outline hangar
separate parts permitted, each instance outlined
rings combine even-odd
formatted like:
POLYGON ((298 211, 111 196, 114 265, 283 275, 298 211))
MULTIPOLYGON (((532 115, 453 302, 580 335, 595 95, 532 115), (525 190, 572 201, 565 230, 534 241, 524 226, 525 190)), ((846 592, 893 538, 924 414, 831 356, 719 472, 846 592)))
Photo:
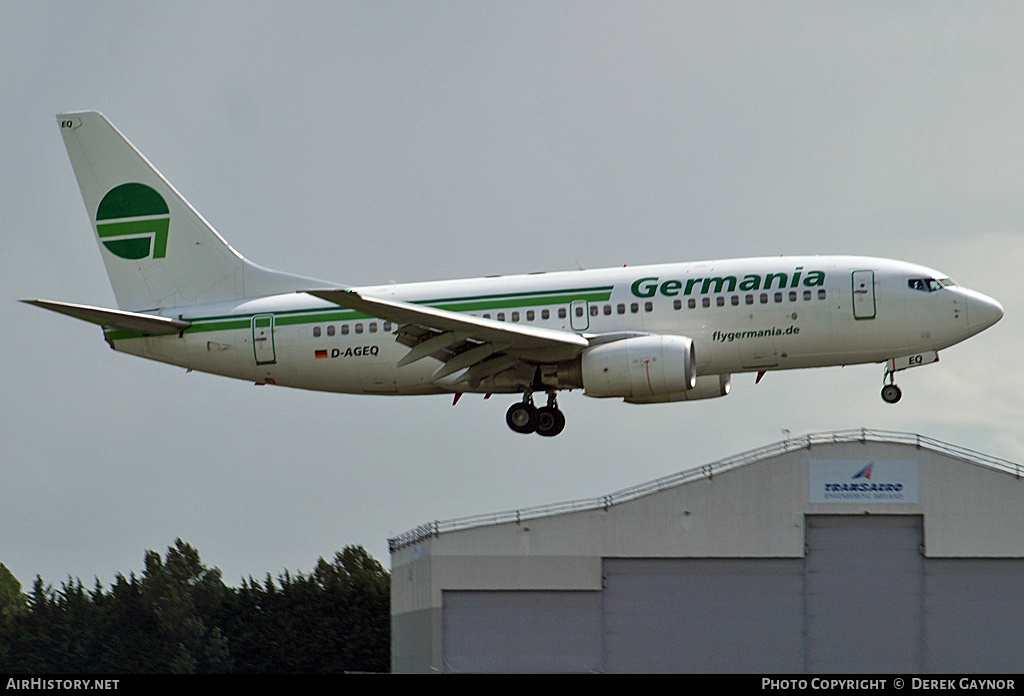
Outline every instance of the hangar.
POLYGON ((397 672, 629 672, 862 673, 1016 672, 1024 660, 1024 486, 1021 466, 919 435, 862 429, 807 435, 727 458, 600 498, 426 524, 389 541, 392 566, 392 671, 397 672))

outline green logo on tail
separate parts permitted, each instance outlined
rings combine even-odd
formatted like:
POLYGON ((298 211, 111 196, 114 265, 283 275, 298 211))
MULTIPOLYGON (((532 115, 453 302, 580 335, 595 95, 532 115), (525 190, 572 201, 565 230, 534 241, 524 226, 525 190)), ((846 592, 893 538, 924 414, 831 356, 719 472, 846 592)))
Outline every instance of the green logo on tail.
POLYGON ((170 218, 167 204, 157 191, 148 186, 138 183, 126 183, 113 188, 104 196, 97 210, 96 221, 97 232, 104 246, 112 253, 122 258, 135 260, 147 258, 165 258, 170 218))

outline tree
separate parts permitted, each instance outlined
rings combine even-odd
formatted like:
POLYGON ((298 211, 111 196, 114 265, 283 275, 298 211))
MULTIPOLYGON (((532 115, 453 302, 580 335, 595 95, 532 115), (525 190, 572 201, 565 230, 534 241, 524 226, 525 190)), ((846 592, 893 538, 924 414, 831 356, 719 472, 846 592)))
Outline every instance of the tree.
POLYGON ((378 562, 361 547, 349 546, 336 554, 332 564, 320 558, 312 576, 325 594, 324 609, 329 625, 326 631, 341 671, 388 671, 390 664, 390 577, 378 562))
POLYGON ((268 574, 264 583, 249 578, 233 596, 231 607, 226 606, 222 622, 237 672, 264 673, 302 673, 387 672, 390 667, 390 576, 362 547, 351 546, 336 554, 333 563, 320 558, 311 575, 283 573, 275 580, 268 574))
POLYGON ((227 592, 219 570, 206 568, 201 562, 198 551, 178 538, 173 547, 169 547, 164 562, 156 552, 148 551, 145 557, 145 568, 141 582, 141 593, 144 606, 155 618, 158 631, 162 639, 162 661, 167 671, 174 673, 193 673, 197 671, 228 671, 231 665, 226 662, 226 651, 220 631, 213 632, 212 620, 227 592))
POLYGON ((10 664, 11 643, 16 631, 18 624, 28 613, 28 605, 26 596, 22 592, 20 583, 4 564, 0 563, 0 670, 8 669, 10 664))
POLYGON ((28 609, 26 596, 22 593, 20 583, 4 564, 0 562, 0 625, 9 625, 17 618, 24 615, 28 609))
POLYGON ((23 594, 16 578, 0 563, 0 672, 69 673, 318 673, 389 670, 389 575, 365 550, 356 546, 347 547, 328 562, 321 558, 310 575, 284 573, 275 580, 268 574, 264 585, 249 578, 236 591, 224 585, 219 569, 204 566, 196 549, 178 538, 164 556, 147 550, 142 575, 117 575, 108 592, 97 579, 94 590, 88 591, 79 580, 68 579, 57 591, 37 577, 29 595, 23 594))

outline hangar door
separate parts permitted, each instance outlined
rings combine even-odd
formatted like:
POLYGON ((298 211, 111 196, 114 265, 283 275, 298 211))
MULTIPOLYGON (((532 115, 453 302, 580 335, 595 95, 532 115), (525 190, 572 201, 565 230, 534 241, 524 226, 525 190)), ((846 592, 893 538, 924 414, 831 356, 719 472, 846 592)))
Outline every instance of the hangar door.
POLYGON ((444 671, 480 673, 497 672, 536 672, 553 673, 595 672, 600 670, 600 619, 601 593, 596 591, 447 591, 443 592, 444 671))
POLYGON ((604 560, 605 671, 612 673, 723 672, 799 672, 803 670, 803 559, 687 558, 640 559, 610 558, 604 560))
POLYGON ((923 672, 978 672, 995 674, 1019 672, 1024 662, 1024 640, 1020 637, 1024 621, 1024 558, 926 558, 925 563, 925 613, 926 653, 923 672))
POLYGON ((823 673, 1016 672, 1024 662, 1024 600, 1024 558, 926 558, 923 553, 923 518, 918 515, 810 515, 805 517, 805 558, 604 558, 602 591, 444 591, 443 596, 444 670, 463 672, 670 672, 823 673))
POLYGON ((808 671, 812 673, 883 673, 920 671, 922 626, 923 538, 921 517, 897 515, 821 515, 806 517, 806 552, 808 671))

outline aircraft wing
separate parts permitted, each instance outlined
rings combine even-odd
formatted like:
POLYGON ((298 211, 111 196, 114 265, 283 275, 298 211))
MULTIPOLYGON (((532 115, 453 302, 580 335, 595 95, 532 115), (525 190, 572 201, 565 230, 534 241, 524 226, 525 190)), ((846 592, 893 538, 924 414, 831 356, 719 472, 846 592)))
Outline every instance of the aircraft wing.
POLYGON ((355 290, 341 289, 317 289, 304 292, 349 309, 396 323, 402 327, 397 334, 397 341, 410 347, 410 351, 399 361, 398 366, 404 366, 431 355, 445 363, 433 376, 437 380, 469 367, 459 380, 478 384, 482 380, 514 366, 521 361, 532 363, 561 361, 573 358, 590 345, 588 339, 575 333, 493 320, 409 302, 365 296, 355 290))
POLYGON ((21 300, 26 303, 63 314, 104 327, 112 327, 148 335, 161 335, 178 333, 191 326, 191 322, 152 315, 46 300, 21 300))

